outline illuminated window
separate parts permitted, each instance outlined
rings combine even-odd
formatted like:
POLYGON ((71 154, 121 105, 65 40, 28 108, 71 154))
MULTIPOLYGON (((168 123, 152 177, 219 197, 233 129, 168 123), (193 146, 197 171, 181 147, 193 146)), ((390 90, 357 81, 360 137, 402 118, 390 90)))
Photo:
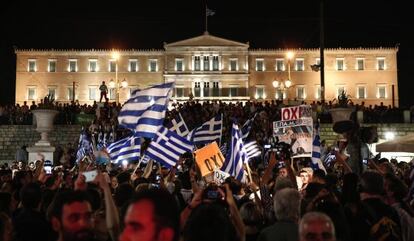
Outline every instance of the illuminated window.
POLYGON ((316 65, 320 65, 320 58, 315 58, 315 63, 316 65))
POLYGON ((336 69, 337 71, 341 71, 345 70, 345 67, 344 58, 336 58, 336 69))
POLYGON ((238 85, 230 85, 229 92, 229 96, 231 97, 238 96, 238 85))
POLYGON ((256 59, 256 71, 265 71, 264 60, 262 59, 256 59))
POLYGON ((157 61, 158 63, 157 59, 150 59, 149 62, 149 72, 157 72, 158 70, 158 66, 157 61))
POLYGON ((129 59, 129 64, 128 68, 129 72, 138 72, 138 60, 136 59, 129 59))
POLYGON ((201 67, 200 58, 200 56, 195 56, 194 59, 194 71, 200 71, 201 67))
POLYGON ((78 59, 70 59, 69 61, 68 72, 76 72, 78 71, 77 60, 78 59))
POLYGON ((356 69, 359 70, 364 70, 365 68, 365 63, 364 58, 357 58, 356 61, 356 69))
POLYGON ((67 90, 67 99, 69 100, 73 100, 73 87, 68 87, 67 90))
POLYGON ((175 61, 175 71, 181 72, 184 71, 184 60, 181 58, 176 58, 175 61))
POLYGON ((204 71, 208 71, 210 69, 209 56, 204 56, 203 59, 203 69, 204 71))
POLYGON ((229 68, 230 66, 230 71, 238 71, 238 59, 236 58, 232 58, 231 60, 230 58, 230 63, 229 68))
POLYGON ((285 70, 284 59, 282 58, 280 59, 276 59, 276 71, 283 71, 285 70))
POLYGON ((304 71, 304 59, 302 58, 297 58, 295 61, 295 67, 296 71, 304 71))
POLYGON ((110 60, 109 63, 109 72, 116 72, 117 64, 115 60, 110 60))
POLYGON ((387 97, 386 86, 384 85, 381 85, 377 86, 377 98, 382 99, 388 98, 387 97))
POLYGON ((175 88, 175 97, 184 97, 184 86, 180 85, 176 85, 175 88))
POLYGON ((377 70, 385 70, 386 68, 385 62, 385 58, 384 57, 381 57, 377 58, 377 70))
POLYGON ((52 97, 51 98, 55 99, 57 98, 56 93, 56 91, 57 87, 55 86, 48 86, 48 95, 52 97))
POLYGON ((206 97, 210 96, 210 83, 208 82, 204 82, 204 86, 203 91, 204 97, 206 97))
POLYGON ((37 71, 37 67, 36 60, 34 59, 29 59, 28 62, 28 71, 31 72, 35 72, 37 71))
POLYGON ((266 98, 265 91, 265 87, 263 86, 258 85, 257 87, 256 85, 256 89, 255 98, 258 99, 264 99, 266 98))
POLYGON ((56 72, 56 67, 57 61, 54 59, 49 59, 48 62, 48 72, 56 72))
POLYGON ((315 88, 315 99, 319 100, 320 98, 321 100, 321 89, 320 85, 316 85, 315 88))
POLYGON ((215 97, 220 96, 219 82, 218 81, 214 81, 216 82, 213 82, 213 91, 212 89, 213 93, 213 97, 214 95, 215 97))
POLYGON ((364 86, 358 86, 357 89, 357 98, 360 99, 365 99, 367 98, 366 93, 366 87, 364 86))
POLYGON ((297 99, 302 100, 306 98, 305 87, 303 86, 297 86, 296 89, 296 93, 297 99))
POLYGON ((98 64, 97 59, 89 59, 89 72, 97 72, 98 70, 98 64))
POLYGON ((201 95, 201 93, 200 82, 194 82, 194 96, 196 97, 200 97, 201 95))
POLYGON ((111 100, 115 100, 116 98, 116 89, 114 88, 109 88, 109 99, 111 100))
POLYGON ((219 56, 213 56, 213 71, 218 71, 219 69, 219 56))
POLYGON ((97 86, 89 86, 89 100, 96 100, 97 98, 97 86))
POLYGON ((28 87, 27 92, 27 99, 30 100, 35 100, 36 98, 36 87, 28 87))

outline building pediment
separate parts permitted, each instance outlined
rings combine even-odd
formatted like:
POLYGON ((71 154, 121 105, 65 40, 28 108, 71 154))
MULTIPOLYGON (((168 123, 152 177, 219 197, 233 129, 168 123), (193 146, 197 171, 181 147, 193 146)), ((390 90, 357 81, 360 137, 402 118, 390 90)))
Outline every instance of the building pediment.
POLYGON ((164 45, 165 49, 171 48, 190 47, 239 47, 248 48, 250 44, 247 44, 222 38, 211 35, 207 32, 203 34, 203 35, 183 40, 171 43, 165 43, 164 45))

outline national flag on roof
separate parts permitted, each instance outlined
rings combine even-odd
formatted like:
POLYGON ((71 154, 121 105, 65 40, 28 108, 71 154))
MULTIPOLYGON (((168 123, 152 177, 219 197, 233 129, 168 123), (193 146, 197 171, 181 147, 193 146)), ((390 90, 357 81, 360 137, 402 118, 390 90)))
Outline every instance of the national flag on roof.
POLYGON ((133 135, 125 138, 111 144, 106 147, 108 148, 106 148, 112 163, 117 163, 121 162, 125 160, 129 162, 136 161, 140 160, 141 145, 141 141, 139 135, 136 133, 133 135))
POLYGON ((222 120, 222 114, 220 114, 206 122, 201 126, 192 130, 187 136, 187 140, 193 141, 194 145, 205 145, 210 143, 214 141, 216 141, 219 146, 221 140, 223 123, 222 120))
POLYGON ((192 142, 183 137, 182 137, 171 131, 165 127, 160 127, 144 154, 150 158, 169 168, 175 165, 179 159, 181 155, 187 152, 192 152, 194 148, 192 142))
POLYGON ((247 120, 244 124, 241 129, 242 139, 245 141, 249 135, 255 118, 256 118, 257 114, 257 112, 253 117, 247 120))
POLYGON ((215 13, 215 11, 211 9, 210 10, 207 6, 206 8, 206 16, 213 16, 215 13))
POLYGON ((327 173, 325 168, 321 160, 321 150, 320 145, 321 145, 320 141, 319 128, 319 124, 318 122, 315 126, 314 131, 314 137, 312 149, 311 166, 313 170, 317 170, 320 169, 327 173))
POLYGON ((252 142, 244 143, 244 147, 246 151, 248 161, 250 159, 261 155, 262 153, 262 152, 256 141, 250 141, 252 142))
POLYGON ((183 137, 188 135, 189 131, 189 130, 184 120, 181 115, 181 113, 178 113, 167 125, 167 129, 168 127, 170 131, 174 131, 175 132, 179 135, 183 137))
POLYGON ((243 143, 240 130, 237 124, 233 124, 232 129, 231 142, 230 148, 226 156, 225 162, 221 168, 221 170, 233 176, 240 181, 245 181, 245 174, 243 165, 247 160, 247 155, 243 143))
POLYGON ((131 95, 131 97, 123 106, 118 116, 118 121, 121 126, 135 131, 140 136, 150 138, 154 136, 159 127, 163 124, 168 103, 171 97, 172 93, 173 82, 157 85, 146 89, 134 91, 131 95))

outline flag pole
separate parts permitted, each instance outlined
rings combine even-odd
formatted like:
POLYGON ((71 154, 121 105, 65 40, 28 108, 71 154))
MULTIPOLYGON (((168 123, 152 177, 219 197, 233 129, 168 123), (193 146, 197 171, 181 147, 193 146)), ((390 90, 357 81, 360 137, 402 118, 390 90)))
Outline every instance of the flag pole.
POLYGON ((205 6, 205 33, 208 33, 208 19, 207 8, 207 4, 205 4, 204 8, 205 6))

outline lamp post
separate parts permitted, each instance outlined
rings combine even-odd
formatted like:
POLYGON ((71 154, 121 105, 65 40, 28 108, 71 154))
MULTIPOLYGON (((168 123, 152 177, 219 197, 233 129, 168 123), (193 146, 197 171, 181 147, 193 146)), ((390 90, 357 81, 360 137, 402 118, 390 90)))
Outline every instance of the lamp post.
POLYGON ((124 79, 120 84, 118 76, 118 61, 120 56, 119 52, 115 51, 112 54, 112 58, 114 59, 115 63, 115 82, 112 78, 109 84, 110 88, 115 88, 116 92, 116 103, 118 106, 119 102, 119 92, 120 88, 124 88, 128 86, 128 84, 124 77, 124 79))
POLYGON ((292 85, 290 69, 291 69, 290 64, 291 59, 293 58, 294 54, 294 53, 290 51, 286 53, 286 55, 288 62, 288 79, 284 80, 285 81, 274 80, 272 84, 274 85, 272 86, 276 89, 276 93, 278 89, 279 90, 282 92, 282 101, 283 99, 283 92, 288 90, 292 85))

